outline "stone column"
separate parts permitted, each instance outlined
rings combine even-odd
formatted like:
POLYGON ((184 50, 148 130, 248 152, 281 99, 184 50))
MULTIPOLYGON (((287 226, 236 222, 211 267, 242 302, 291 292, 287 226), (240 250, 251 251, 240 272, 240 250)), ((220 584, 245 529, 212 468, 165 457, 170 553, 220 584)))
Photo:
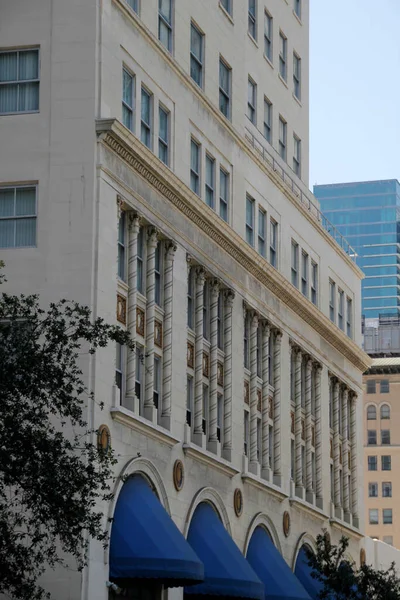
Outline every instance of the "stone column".
POLYGON ((146 309, 146 337, 145 360, 145 385, 144 408, 144 416, 152 422, 156 422, 156 409, 154 403, 154 333, 155 311, 155 252, 158 241, 158 233, 156 229, 151 227, 148 231, 147 246, 147 262, 146 285, 146 294, 147 298, 146 309))
POLYGON ((322 460, 322 433, 321 410, 321 384, 322 366, 317 363, 315 373, 316 380, 315 385, 315 450, 316 472, 316 505, 323 511, 323 483, 322 460))
POLYGON ((257 456, 257 405, 258 401, 257 392, 257 341, 258 319, 258 315, 255 311, 251 311, 250 316, 250 454, 249 471, 259 476, 259 462, 257 456))
POLYGON ((281 350, 282 334, 280 331, 276 331, 275 335, 274 354, 274 469, 273 482, 280 487, 282 483, 281 464, 281 385, 281 350))
POLYGON ((334 431, 333 438, 334 471, 334 493, 335 515, 339 518, 341 518, 341 509, 340 486, 340 451, 339 428, 339 382, 335 379, 333 383, 333 427, 334 431))
POLYGON ((195 268, 195 378, 194 376, 195 384, 194 429, 193 440, 195 443, 201 446, 203 445, 203 431, 202 427, 203 411, 203 300, 205 277, 205 270, 201 267, 195 268))
POLYGON ((357 433, 356 410, 356 400, 357 396, 355 394, 351 396, 350 415, 350 430, 351 452, 351 487, 352 497, 351 501, 352 519, 352 523, 354 527, 359 527, 358 504, 357 470, 357 433))
POLYGON ((217 374, 218 352, 218 309, 219 287, 219 283, 217 279, 209 281, 210 287, 210 391, 209 395, 210 409, 210 421, 208 431, 208 449, 217 454, 219 444, 217 436, 218 401, 217 392, 217 374))
POLYGON ((344 386, 342 400, 343 404, 342 411, 342 430, 343 434, 342 451, 343 465, 342 463, 343 473, 343 501, 344 519, 348 522, 350 522, 350 507, 349 484, 349 452, 348 429, 348 389, 344 386))
POLYGON ((174 242, 170 241, 166 245, 165 249, 164 266, 164 309, 163 332, 163 376, 162 399, 162 404, 161 425, 167 429, 170 429, 171 425, 172 385, 172 322, 173 300, 173 266, 174 258, 177 247, 174 242))
MULTIPOLYGON (((137 260, 138 238, 140 227, 140 218, 137 213, 131 212, 129 215, 129 234, 128 257, 128 284, 129 288, 128 295, 128 313, 127 317, 128 330, 133 341, 136 342, 136 322, 137 300, 137 260)), ((140 408, 138 405, 139 400, 136 397, 135 391, 136 373, 136 356, 137 350, 130 350, 128 347, 127 352, 126 391, 125 404, 126 408, 139 413, 140 408)))
POLYGON ((312 432, 311 409, 311 399, 312 371, 313 367, 312 360, 309 356, 306 363, 305 392, 305 434, 306 438, 305 442, 306 458, 306 500, 314 505, 315 500, 315 496, 313 488, 312 448, 312 432))
POLYGON ((270 443, 269 434, 269 404, 270 400, 269 385, 269 347, 270 327, 267 321, 263 321, 262 326, 262 377, 263 381, 262 390, 262 467, 261 476, 265 479, 270 480, 271 476, 271 469, 269 447, 270 443))
POLYGON ((299 348, 294 349, 295 355, 295 494, 304 500, 303 470, 302 457, 302 419, 301 406, 302 384, 302 375, 301 371, 302 363, 302 353, 299 348))
POLYGON ((234 292, 227 289, 224 293, 225 308, 224 313, 224 351, 225 355, 224 364, 224 424, 223 447, 223 458, 231 462, 232 458, 232 319, 233 305, 235 296, 234 292))

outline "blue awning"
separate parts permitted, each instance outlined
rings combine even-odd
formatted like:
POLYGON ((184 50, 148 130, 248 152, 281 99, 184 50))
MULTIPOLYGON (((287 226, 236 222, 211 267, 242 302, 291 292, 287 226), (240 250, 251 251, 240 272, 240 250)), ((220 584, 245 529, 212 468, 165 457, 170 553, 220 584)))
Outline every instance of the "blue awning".
POLYGON ((110 550, 110 579, 127 585, 133 579, 153 579, 167 587, 181 586, 204 581, 204 566, 161 504, 145 479, 138 474, 127 480, 123 486, 118 498, 111 531, 110 550))
POLYGON ((210 504, 204 502, 197 507, 192 518, 187 540, 204 564, 205 570, 205 579, 204 583, 185 589, 185 593, 197 595, 222 596, 229 598, 246 598, 256 600, 264 600, 264 587, 223 525, 216 512, 210 504))
POLYGON ((307 591, 313 600, 317 600, 319 597, 319 592, 324 589, 323 583, 312 577, 312 567, 308 563, 308 559, 307 555, 306 550, 303 546, 300 550, 297 558, 295 570, 295 574, 304 587, 307 591))
POLYGON ((266 600, 311 600, 309 595, 291 570, 284 559, 276 548, 267 532, 263 527, 260 526, 255 529, 251 538, 247 553, 247 559, 260 579, 264 582, 266 600))

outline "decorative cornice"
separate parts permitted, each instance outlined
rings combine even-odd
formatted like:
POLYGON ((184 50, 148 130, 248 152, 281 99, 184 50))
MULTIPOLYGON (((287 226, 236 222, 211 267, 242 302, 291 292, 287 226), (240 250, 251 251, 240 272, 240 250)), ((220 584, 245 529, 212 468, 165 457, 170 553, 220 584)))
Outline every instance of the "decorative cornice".
POLYGON ((290 506, 293 506, 297 507, 305 512, 322 521, 328 521, 330 516, 314 505, 310 504, 305 501, 295 497, 290 497, 289 502, 290 506))
POLYGON ((342 535, 350 536, 357 539, 361 539, 365 537, 358 529, 353 526, 335 518, 331 518, 329 522, 332 528, 340 531, 342 535))
POLYGON ((184 443, 182 447, 185 455, 194 459, 208 466, 217 470, 231 478, 238 474, 240 471, 231 465, 230 463, 223 459, 218 457, 210 452, 192 444, 184 443))
POLYGON ((102 143, 107 146, 168 200, 192 222, 233 258, 247 271, 263 284, 281 301, 285 304, 316 331, 340 353, 344 355, 356 368, 363 372, 371 365, 371 359, 349 338, 336 326, 279 272, 267 260, 261 256, 237 233, 226 223, 216 215, 214 211, 198 198, 171 170, 162 166, 153 153, 116 119, 101 119, 96 124, 98 134, 102 143))
POLYGON ((166 430, 158 426, 153 424, 142 417, 138 416, 121 406, 110 409, 112 418, 116 422, 124 425, 148 437, 172 447, 179 443, 179 440, 173 436, 166 430))
POLYGON ((288 494, 284 492, 278 487, 273 484, 254 475, 251 473, 247 472, 242 474, 241 476, 243 483, 247 483, 254 487, 270 494, 276 498, 281 502, 288 498, 288 494))

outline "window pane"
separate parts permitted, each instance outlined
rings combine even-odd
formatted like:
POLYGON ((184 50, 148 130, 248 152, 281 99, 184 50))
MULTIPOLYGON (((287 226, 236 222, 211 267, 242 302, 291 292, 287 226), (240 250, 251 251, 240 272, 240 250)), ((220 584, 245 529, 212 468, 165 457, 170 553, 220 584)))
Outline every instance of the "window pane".
POLYGON ((150 123, 150 95, 143 89, 142 88, 141 97, 142 101, 141 106, 141 117, 144 122, 149 125, 150 123))
POLYGON ((167 142, 168 140, 168 113, 160 107, 159 112, 159 136, 163 141, 167 142))
POLYGON ((220 86, 228 95, 229 91, 229 70, 224 64, 221 60, 220 63, 220 72, 219 74, 220 86))
POLYGON ((39 82, 35 83, 27 83, 19 85, 18 106, 18 110, 22 112, 33 111, 38 110, 39 104, 39 82))
POLYGON ((17 247, 32 246, 36 245, 36 218, 31 218, 29 219, 20 219, 16 220, 16 241, 15 243, 17 247))
POLYGON ((19 51, 19 80, 23 80, 38 79, 38 50, 30 50, 26 51, 19 51))
POLYGON ((13 85, 0 85, 0 113, 17 112, 18 108, 17 104, 18 92, 18 88, 17 84, 13 85))
POLYGON ((16 215, 20 216, 23 215, 36 215, 36 192, 35 188, 17 188, 16 193, 16 215))
POLYGON ((132 88, 133 79, 131 75, 124 69, 123 72, 123 101, 130 107, 134 106, 133 105, 133 101, 132 88))
POLYGON ((171 49, 171 31, 167 25, 160 19, 159 22, 159 39, 164 46, 169 50, 171 49))
POLYGON ((17 52, 5 52, 0 54, 0 82, 9 81, 16 81, 18 77, 17 74, 17 52))
POLYGON ((0 217, 14 216, 14 193, 15 193, 14 189, 9 189, 5 190, 0 190, 0 217))
POLYGON ((202 62, 202 35, 194 25, 191 25, 191 51, 194 56, 200 61, 198 62, 202 62))
POLYGON ((191 146, 191 169, 196 173, 198 173, 199 169, 199 147, 192 139, 191 146))
POLYGON ((132 130, 132 111, 129 109, 124 105, 122 107, 122 115, 123 123, 128 129, 132 130))
POLYGON ((246 222, 248 225, 253 226, 253 202, 251 199, 247 198, 246 203, 246 222))
POLYGON ((169 24, 171 24, 171 10, 172 0, 159 0, 159 11, 169 24))
POLYGON ((14 238, 15 220, 3 220, 5 221, 0 220, 0 247, 5 248, 14 246, 14 238))

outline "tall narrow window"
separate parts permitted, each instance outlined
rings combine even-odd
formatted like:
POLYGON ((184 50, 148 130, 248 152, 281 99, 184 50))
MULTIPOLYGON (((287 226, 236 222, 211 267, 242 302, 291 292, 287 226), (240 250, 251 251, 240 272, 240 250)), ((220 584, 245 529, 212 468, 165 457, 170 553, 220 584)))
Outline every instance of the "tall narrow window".
POLYGON ((248 110, 247 115, 250 121, 254 124, 256 124, 256 85, 249 76, 248 81, 248 110))
POLYGON ((392 483, 390 482, 383 482, 382 485, 382 497, 392 497, 392 483))
POLYGON ((161 274, 162 264, 161 247, 162 243, 159 241, 157 244, 155 251, 155 303, 159 306, 161 306, 161 300, 162 302, 161 295, 162 297, 161 291, 162 287, 161 274))
POLYGON ((381 430, 381 444, 384 445, 390 445, 390 441, 391 437, 390 434, 390 430, 381 430))
POLYGON ((282 78, 286 81, 287 77, 287 39, 285 35, 280 31, 279 36, 280 45, 279 60, 279 73, 282 78))
POLYGON ((160 160, 167 165, 169 164, 169 111, 160 106, 159 109, 159 156, 160 160))
POLYGON ((294 11, 298 18, 301 19, 301 0, 294 0, 294 11))
POLYGON ((219 393, 217 396, 217 438, 220 443, 222 443, 223 419, 223 395, 219 393))
POLYGON ((144 291, 143 272, 144 248, 144 230, 142 226, 139 231, 138 239, 137 254, 137 289, 142 295, 144 291))
POLYGON ((231 115, 231 70, 220 57, 219 70, 219 107, 221 112, 229 119, 231 115))
POLYGON ((172 52, 172 4, 173 0, 159 0, 159 9, 158 32, 158 37, 162 44, 166 47, 169 52, 172 52))
POLYGON ((314 305, 318 305, 318 264, 313 261, 312 260, 311 267, 311 300, 314 305))
POLYGON ((295 96, 298 100, 301 100, 301 60, 299 56, 295 53, 293 53, 293 92, 295 96))
POLYGON ((391 471, 391 456, 389 455, 384 455, 382 456, 381 457, 381 467, 383 471, 391 471))
POLYGON ((0 248, 32 247, 36 246, 36 217, 37 213, 36 186, 19 186, 17 187, 0 187, 0 248))
POLYGON ((338 291, 338 327, 343 330, 344 330, 344 293, 340 288, 338 291))
POLYGON ((299 247, 297 243, 293 240, 292 239, 291 246, 291 278, 292 284, 296 287, 298 287, 298 274, 299 252, 299 247))
POLYGON ((0 52, 0 114, 4 114, 24 112, 37 112, 39 109, 39 49, 31 49, 27 50, 5 51, 0 52))
POLYGON ((264 20, 264 53, 268 60, 272 62, 273 58, 273 40, 272 35, 273 37, 273 20, 271 16, 265 11, 264 20))
POLYGON ((244 453, 247 457, 248 454, 249 444, 249 415, 248 411, 244 411, 244 453))
POLYGON ((206 157, 205 188, 205 198, 206 202, 209 207, 214 208, 215 200, 214 198, 215 194, 215 161, 212 157, 207 154, 206 157))
POLYGON ((186 410, 186 422, 190 427, 192 423, 193 401, 193 378, 188 376, 187 379, 187 389, 186 410))
POLYGON ((220 2, 223 7, 229 15, 232 15, 232 0, 220 0, 220 2))
POLYGON ((146 89, 142 87, 141 92, 141 141, 150 149, 152 145, 151 134, 152 134, 151 129, 152 96, 146 89))
POLYGON ((206 279, 203 289, 203 337, 207 340, 209 340, 209 323, 210 319, 209 318, 210 314, 209 307, 209 284, 206 279))
POLYGON ((390 385, 389 380, 383 379, 380 382, 380 390, 381 394, 384 393, 389 393, 390 389, 390 385))
POLYGON ((225 170, 221 168, 220 171, 220 198, 219 213, 222 219, 228 222, 229 193, 229 174, 225 170))
POLYGON ((285 120, 284 120, 282 116, 279 116, 279 153, 282 159, 286 161, 287 155, 287 124, 285 120))
POLYGON ((247 195, 246 198, 246 240, 250 245, 254 246, 254 204, 255 204, 253 199, 247 195))
POLYGON ((301 278, 301 282, 302 292, 304 296, 308 297, 308 275, 309 261, 309 257, 307 253, 303 252, 302 253, 302 263, 301 278))
POLYGON ((136 376, 135 383, 135 396, 139 399, 140 407, 142 406, 143 394, 143 378, 144 362, 144 358, 143 347, 136 345, 136 363, 135 378, 136 376))
POLYGON ((132 131, 134 131, 134 109, 135 87, 135 80, 134 76, 129 73, 126 69, 123 69, 123 83, 122 106, 122 117, 123 123, 126 127, 132 131))
POLYGON ((258 252, 264 257, 266 257, 266 215, 265 211, 259 208, 258 215, 258 252))
POLYGON ((126 233, 126 220, 125 213, 126 212, 122 211, 119 221, 118 232, 118 276, 122 281, 126 281, 126 239, 125 241, 126 233))
POLYGON ((301 175, 301 141, 294 133, 293 138, 293 146, 294 144, 293 153, 293 170, 300 179, 301 175))
POLYGON ((264 98, 264 137, 271 145, 272 141, 272 103, 266 98, 264 98))
POLYGON ((329 280, 329 312, 330 320, 335 323, 335 291, 336 287, 334 282, 331 280, 329 280))
POLYGON ((378 497, 378 483, 374 482, 370 482, 368 485, 369 492, 368 495, 370 497, 378 497))
POLYGON ((248 0, 248 31, 251 36, 256 40, 257 38, 257 23, 256 4, 256 0, 248 0))
POLYGON ((208 418, 209 396, 209 390, 208 386, 204 385, 203 386, 203 410, 202 429, 204 434, 206 435, 208 431, 208 418))
POLYGON ((347 334, 351 339, 352 335, 352 314, 353 310, 352 305, 352 299, 348 297, 347 296, 346 305, 346 332, 347 334))
POLYGON ((190 269, 188 277, 188 281, 187 304, 187 309, 188 315, 187 324, 190 329, 194 329, 194 270, 190 269))
POLYGON ((203 88, 203 60, 204 36, 192 22, 191 27, 190 52, 190 72, 192 79, 196 82, 199 87, 203 88))
POLYGON ((116 360, 115 383, 118 390, 120 402, 122 405, 123 393, 123 348, 118 342, 116 345, 116 360))
POLYGON ((190 178, 190 182, 192 191, 199 195, 200 191, 200 146, 193 138, 191 141, 191 159, 190 178))
POLYGON ((392 524, 393 520, 392 519, 392 509, 383 509, 383 524, 392 524))
POLYGON ((161 358, 155 354, 154 359, 154 366, 153 389, 153 401, 156 408, 159 408, 160 404, 161 392, 161 358))
POLYGON ((270 262, 273 267, 277 268, 277 254, 278 232, 278 225, 275 220, 271 218, 270 221, 270 262))
POLYGON ((220 291, 218 298, 217 322, 217 344, 219 349, 222 350, 224 349, 223 340, 224 339, 223 332, 223 324, 224 326, 223 319, 224 313, 223 300, 223 296, 220 291))
POLYGON ((250 334, 249 327, 249 318, 247 312, 244 316, 244 339, 243 337, 244 343, 244 367, 245 369, 249 369, 250 363, 250 359, 249 338, 250 334))

